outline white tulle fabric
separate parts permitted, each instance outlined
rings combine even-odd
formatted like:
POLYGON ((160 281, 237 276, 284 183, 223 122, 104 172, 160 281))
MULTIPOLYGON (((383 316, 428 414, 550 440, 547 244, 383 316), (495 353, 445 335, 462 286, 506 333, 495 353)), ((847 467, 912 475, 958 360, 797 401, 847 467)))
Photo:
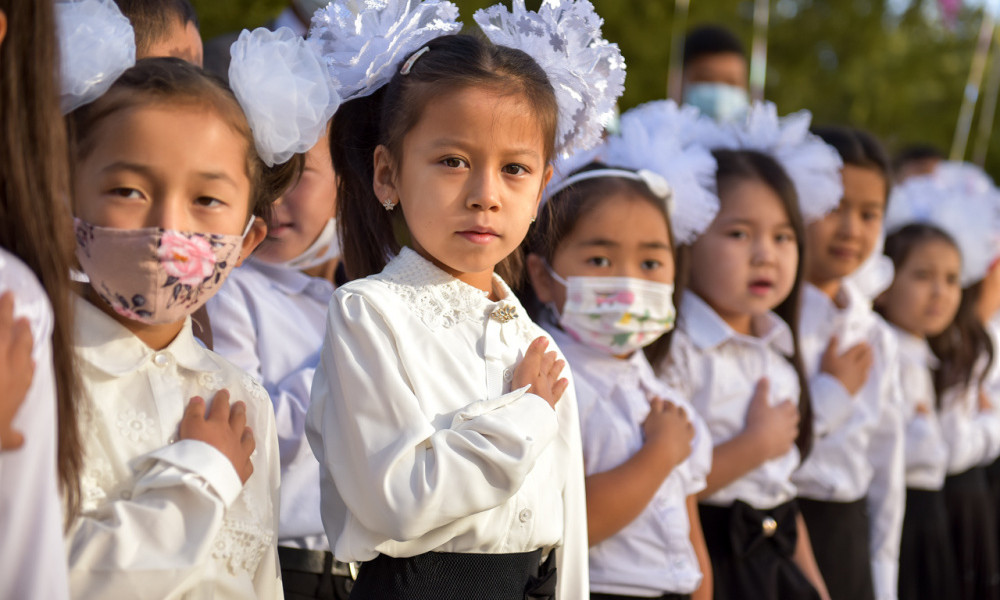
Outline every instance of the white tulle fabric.
POLYGON ((946 162, 939 165, 932 174, 910 177, 892 190, 885 219, 885 230, 890 234, 909 224, 918 223, 934 225, 948 233, 957 244, 962 257, 962 283, 963 288, 983 279, 995 259, 1000 256, 1000 192, 986 173, 971 163, 946 162))
POLYGON ((647 103, 624 113, 620 121, 620 132, 606 139, 603 159, 606 164, 636 170, 644 169, 657 173, 665 178, 673 190, 671 220, 676 242, 680 244, 691 244, 711 224, 719 210, 719 201, 716 192, 716 161, 708 149, 693 142, 699 111, 692 107, 679 107, 675 102, 667 100, 647 103))
POLYGON ((63 114, 67 114, 77 108, 93 101, 105 93, 122 73, 135 64, 136 49, 133 29, 130 23, 112 0, 60 0, 55 3, 56 28, 60 47, 60 82, 61 92, 60 103, 63 114))
POLYGON ((696 136, 699 142, 710 149, 754 150, 769 154, 779 162, 794 184, 803 218, 807 223, 820 219, 839 205, 843 195, 841 172, 843 165, 839 152, 809 131, 812 115, 804 110, 779 118, 776 106, 768 101, 753 104, 744 119, 721 124, 704 115, 698 120, 696 136))
POLYGON ((252 130, 257 152, 268 166, 287 162, 295 153, 304 153, 319 140, 340 102, 335 83, 328 77, 324 64, 312 45, 289 29, 283 27, 274 32, 261 28, 251 31, 244 30, 231 48, 231 61, 229 71, 230 84, 245 113, 252 130))
POLYGON ((605 127, 612 121, 616 102, 624 90, 625 63, 618 46, 603 39, 601 32, 602 21, 588 0, 544 0, 537 13, 526 9, 524 0, 513 0, 511 12, 502 4, 475 12, 474 19, 493 43, 522 50, 534 58, 547 74, 556 94, 559 110, 556 143, 556 153, 563 155, 591 148, 600 142, 605 127))
POLYGON ((433 39, 444 35, 458 33, 462 26, 458 21, 458 8, 451 2, 435 0, 334 0, 324 8, 316 12, 312 18, 309 40, 322 56, 330 76, 339 83, 339 91, 344 101, 369 95, 389 82, 400 64, 411 54, 433 39))

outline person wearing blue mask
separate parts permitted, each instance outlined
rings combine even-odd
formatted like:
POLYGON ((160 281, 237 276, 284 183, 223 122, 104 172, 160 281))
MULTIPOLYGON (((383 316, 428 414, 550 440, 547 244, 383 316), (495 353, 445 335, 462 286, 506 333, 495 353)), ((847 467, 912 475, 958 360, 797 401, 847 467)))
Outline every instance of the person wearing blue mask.
POLYGON ((689 31, 685 41, 683 63, 683 103, 697 107, 701 112, 719 121, 728 121, 741 118, 749 107, 748 80, 748 63, 742 42, 729 30, 717 25, 705 25, 689 31))

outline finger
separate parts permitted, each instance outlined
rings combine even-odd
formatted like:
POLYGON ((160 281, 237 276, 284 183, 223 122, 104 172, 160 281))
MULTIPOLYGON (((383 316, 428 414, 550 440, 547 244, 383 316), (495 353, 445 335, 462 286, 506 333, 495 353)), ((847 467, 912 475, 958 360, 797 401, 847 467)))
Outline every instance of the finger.
POLYGON ((542 355, 539 365, 539 374, 546 375, 550 372, 557 359, 557 356, 555 352, 547 352, 542 355))
POLYGON ((839 340, 837 335, 833 335, 830 340, 824 352, 824 356, 835 357, 837 353, 837 349, 839 348, 839 340))
POLYGON ((649 400, 651 414, 655 412, 661 412, 663 408, 663 401, 660 397, 655 397, 649 400))
POLYGON ((254 467, 252 461, 248 458, 244 466, 243 472, 241 478, 244 484, 251 477, 254 471, 254 467))
POLYGON ((255 439, 253 433, 252 428, 248 426, 244 429, 240 439, 240 444, 246 454, 252 454, 256 446, 255 439))
POLYGON ((759 380, 755 388, 753 401, 761 402, 762 401, 766 402, 769 394, 770 386, 769 380, 765 377, 759 380))
POLYGON ((14 450, 19 448, 23 445, 24 441, 23 435, 18 430, 11 430, 5 433, 0 439, 0 449, 5 450, 14 450))
POLYGON ((540 372, 539 367, 541 363, 544 347, 542 343, 546 338, 536 338, 529 346, 517 369, 524 369, 527 373, 531 374, 540 372))
POLYGON ((33 346, 33 339, 29 321, 24 318, 16 320, 13 325, 11 347, 16 356, 30 356, 33 346))
POLYGON ((558 380, 552 388, 552 397, 557 401, 562 397, 568 387, 569 383, 568 379, 564 378, 558 380))
POLYGON ((205 411, 205 403, 204 399, 196 395, 195 397, 191 398, 186 408, 183 416, 183 420, 187 420, 196 419, 203 420, 205 411))
POLYGON ((550 379, 554 379, 558 377, 564 369, 566 364, 565 361, 560 359, 554 362, 548 372, 550 379))
POLYGON ((232 405, 229 416, 229 424, 231 429, 236 432, 243 432, 246 425, 246 406, 244 402, 238 401, 232 405))
POLYGON ((230 409, 229 400, 230 396, 228 390, 222 389, 215 394, 207 416, 207 420, 227 421, 230 413, 230 409))
POLYGON ((13 320, 14 300, 14 296, 12 292, 9 291, 0 296, 0 332, 5 331, 9 331, 13 320))

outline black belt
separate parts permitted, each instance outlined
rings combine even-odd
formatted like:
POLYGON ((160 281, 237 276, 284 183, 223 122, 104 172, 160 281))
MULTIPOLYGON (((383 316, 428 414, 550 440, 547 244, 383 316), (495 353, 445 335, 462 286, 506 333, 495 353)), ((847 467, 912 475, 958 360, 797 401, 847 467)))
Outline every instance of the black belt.
POLYGON ((332 575, 356 579, 357 569, 353 563, 344 563, 336 560, 331 552, 301 549, 297 548, 278 546, 278 555, 281 569, 314 574, 324 574, 328 573, 332 575))

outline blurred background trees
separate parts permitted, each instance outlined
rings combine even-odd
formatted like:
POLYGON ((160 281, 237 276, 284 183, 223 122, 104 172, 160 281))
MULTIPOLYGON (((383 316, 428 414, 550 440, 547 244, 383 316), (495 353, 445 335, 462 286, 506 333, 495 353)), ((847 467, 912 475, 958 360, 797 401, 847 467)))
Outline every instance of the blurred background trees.
MULTIPOLYGON (((965 3, 953 20, 945 21, 935 0, 771 0, 766 97, 776 103, 781 114, 805 108, 814 112, 814 122, 855 124, 877 133, 893 152, 913 143, 932 144, 947 154, 950 150, 983 13, 982 1, 965 3)), ((605 36, 620 45, 629 67, 625 93, 620 104, 623 110, 646 101, 665 98, 675 0, 591 0, 605 20, 605 36)), ((206 39, 227 31, 259 25, 282 11, 287 0, 194 0, 206 39)), ((686 28, 710 22, 726 25, 741 37, 749 51, 753 27, 753 0, 691 0, 686 28)), ((1000 179, 1000 131, 992 134, 985 165, 995 179, 1000 179)), ((497 0, 453 0, 467 19, 477 9, 494 4, 497 0)), ((965 158, 972 156, 983 101, 980 97, 965 158)), ((538 6, 539 0, 528 0, 529 7, 538 6)))

